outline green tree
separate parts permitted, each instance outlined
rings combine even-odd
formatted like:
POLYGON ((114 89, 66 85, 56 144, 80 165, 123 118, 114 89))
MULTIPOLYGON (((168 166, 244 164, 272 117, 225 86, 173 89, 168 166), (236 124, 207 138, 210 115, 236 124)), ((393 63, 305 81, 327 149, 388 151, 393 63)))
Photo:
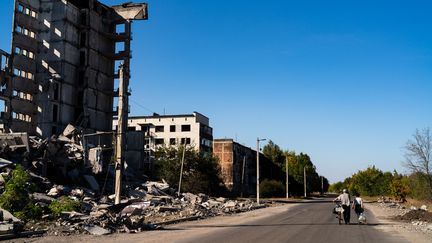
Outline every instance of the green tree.
POLYGON ((394 171, 393 178, 390 185, 390 192, 393 197, 397 200, 401 201, 405 201, 407 196, 410 192, 409 183, 409 181, 407 177, 397 173, 398 172, 394 171))
POLYGON ((183 191, 194 193, 204 193, 213 195, 222 193, 222 180, 220 177, 220 169, 217 159, 211 154, 198 152, 193 148, 189 146, 177 146, 179 147, 170 146, 168 147, 162 147, 157 150, 155 154, 157 171, 157 174, 160 179, 164 179, 172 186, 178 187, 182 157, 184 151, 184 162, 181 191, 183 191))
POLYGON ((269 140, 269 141, 263 148, 263 154, 275 164, 278 165, 282 169, 285 163, 285 157, 284 153, 280 147, 271 140, 269 140))

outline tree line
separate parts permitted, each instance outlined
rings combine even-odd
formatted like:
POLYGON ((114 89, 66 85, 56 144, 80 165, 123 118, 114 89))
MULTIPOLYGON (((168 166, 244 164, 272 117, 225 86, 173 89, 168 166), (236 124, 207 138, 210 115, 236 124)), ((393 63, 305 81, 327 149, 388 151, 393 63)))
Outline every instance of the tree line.
MULTIPOLYGON (((178 187, 180 170, 182 169, 180 161, 184 160, 181 188, 181 192, 204 193, 214 195, 223 195, 227 193, 223 185, 218 160, 213 154, 207 153, 201 153, 195 150, 191 147, 175 146, 165 146, 157 149, 155 153, 156 167, 153 179, 163 179, 173 186, 178 187)), ((272 171, 271 178, 262 180, 260 184, 260 192, 262 197, 284 197, 286 194, 286 160, 288 160, 289 178, 289 192, 291 196, 298 196, 303 195, 304 191, 304 168, 306 168, 307 186, 307 192, 321 192, 321 181, 323 184, 325 193, 330 185, 326 177, 322 177, 317 173, 316 168, 311 159, 307 154, 303 153, 298 154, 293 151, 283 150, 271 140, 263 147, 262 154, 275 165, 276 171, 272 171)))
POLYGON ((313 163, 309 155, 305 153, 300 153, 298 154, 294 151, 286 150, 282 150, 279 145, 275 144, 271 139, 263 148, 263 155, 266 157, 280 169, 282 176, 274 179, 271 183, 274 187, 280 188, 276 191, 273 187, 272 194, 268 195, 265 193, 267 188, 266 184, 271 182, 265 181, 261 182, 263 196, 282 196, 286 195, 286 177, 285 175, 287 162, 288 162, 289 186, 289 194, 292 196, 299 196, 304 195, 304 172, 306 172, 306 183, 307 193, 318 192, 327 192, 329 187, 329 183, 327 178, 318 174, 316 167, 313 163))
POLYGON ((432 166, 431 162, 432 154, 432 135, 429 127, 421 130, 417 130, 410 140, 409 139, 403 149, 405 158, 404 167, 408 170, 408 174, 401 174, 396 171, 390 172, 384 172, 374 166, 371 166, 354 174, 343 181, 335 183, 330 186, 329 191, 335 192, 339 192, 346 188, 352 193, 359 193, 366 196, 390 196, 398 200, 404 201, 408 197, 421 200, 432 200, 432 166))

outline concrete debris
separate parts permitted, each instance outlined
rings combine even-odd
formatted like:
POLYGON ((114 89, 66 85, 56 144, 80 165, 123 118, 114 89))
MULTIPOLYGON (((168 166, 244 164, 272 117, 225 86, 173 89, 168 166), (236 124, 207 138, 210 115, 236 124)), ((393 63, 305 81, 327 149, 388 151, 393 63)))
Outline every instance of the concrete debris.
MULTIPOLYGON (((4 178, 9 178, 16 164, 22 164, 29 173, 31 181, 39 190, 31 195, 35 203, 46 210, 41 222, 30 222, 26 223, 26 229, 40 233, 40 229, 46 229, 46 235, 66 235, 87 233, 97 235, 101 235, 113 233, 132 233, 148 230, 158 229, 159 225, 241 212, 259 208, 253 200, 229 200, 223 197, 213 198, 201 193, 195 194, 185 192, 180 195, 165 181, 160 182, 148 181, 146 176, 126 170, 124 175, 128 182, 123 189, 123 196, 120 204, 114 205, 114 195, 110 195, 114 190, 114 183, 115 171, 114 164, 109 162, 112 157, 112 150, 92 144, 87 140, 84 147, 82 143, 84 137, 82 129, 69 124, 61 135, 45 139, 20 134, 21 139, 26 138, 29 153, 24 153, 17 147, 18 154, 11 150, 10 142, 2 144, 2 137, 0 136, 0 178, 0 191, 4 190, 4 178), (48 208, 50 204, 62 197, 67 197, 79 203, 79 212, 71 211, 63 211, 57 219, 53 219, 48 208), (85 153, 85 149, 90 152, 85 153)), ((13 226, 21 222, 5 210, 0 210, 0 216, 3 215, 4 221, 0 220, 0 233, 12 231, 17 232, 17 226, 13 226)), ((18 232, 23 233, 25 229, 22 229, 18 232)))
POLYGON ((111 231, 95 225, 88 225, 84 226, 84 229, 90 233, 90 234, 95 235, 106 235, 111 233, 111 231))

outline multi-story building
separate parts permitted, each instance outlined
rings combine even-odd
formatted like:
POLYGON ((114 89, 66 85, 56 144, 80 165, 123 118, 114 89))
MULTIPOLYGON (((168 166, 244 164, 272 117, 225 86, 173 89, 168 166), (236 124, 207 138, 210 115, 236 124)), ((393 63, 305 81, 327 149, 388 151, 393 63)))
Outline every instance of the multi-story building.
MULTIPOLYGON (((247 196, 256 195, 256 165, 257 151, 240 144, 231 139, 215 139, 213 142, 213 153, 218 159, 222 178, 225 186, 232 196, 247 196)), ((261 153, 259 153, 260 157, 260 180, 269 179, 279 179, 283 178, 282 175, 281 170, 261 153)))
POLYGON ((118 95, 116 89, 119 78, 117 64, 123 63, 127 80, 129 76, 129 61, 131 57, 130 47, 131 35, 131 21, 147 19, 147 5, 127 3, 116 6, 107 6, 96 0, 15 0, 13 21, 12 48, 9 59, 8 80, 2 75, 2 86, 0 97, 4 102, 5 109, 2 115, 2 122, 7 130, 27 132, 31 135, 46 137, 61 131, 70 123, 92 130, 103 131, 110 131, 112 126, 112 117, 115 113, 113 107, 114 97, 118 95))
MULTIPOLYGON (((151 116, 133 116, 128 118, 128 129, 130 133, 127 137, 127 144, 134 143, 134 139, 130 136, 133 132, 140 131, 144 132, 144 154, 143 163, 147 163, 151 164, 154 152, 158 147, 171 145, 173 146, 186 144, 186 145, 194 147, 197 151, 206 152, 212 152, 213 130, 209 125, 209 118, 197 112, 193 112, 192 114, 170 115, 160 115, 155 113, 151 116)), ((114 119, 113 124, 113 129, 117 130, 117 120, 114 119)))

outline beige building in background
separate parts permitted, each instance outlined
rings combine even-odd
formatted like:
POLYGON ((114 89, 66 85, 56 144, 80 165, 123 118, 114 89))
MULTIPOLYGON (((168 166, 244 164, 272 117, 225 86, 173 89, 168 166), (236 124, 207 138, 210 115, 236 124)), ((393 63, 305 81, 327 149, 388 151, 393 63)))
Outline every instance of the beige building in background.
MULTIPOLYGON (((175 146, 185 144, 194 147, 197 151, 206 152, 211 152, 213 144, 213 130, 209 123, 209 118, 197 112, 193 112, 192 114, 168 115, 160 115, 155 113, 151 116, 133 116, 128 118, 128 133, 127 144, 134 144, 136 139, 132 138, 132 134, 136 134, 141 131, 144 135, 144 154, 142 159, 144 164, 150 164, 152 163, 154 151, 161 146, 175 146)), ((117 131, 117 120, 114 118, 113 125, 113 129, 117 131)), ((146 165, 137 167, 147 167, 146 165)))

